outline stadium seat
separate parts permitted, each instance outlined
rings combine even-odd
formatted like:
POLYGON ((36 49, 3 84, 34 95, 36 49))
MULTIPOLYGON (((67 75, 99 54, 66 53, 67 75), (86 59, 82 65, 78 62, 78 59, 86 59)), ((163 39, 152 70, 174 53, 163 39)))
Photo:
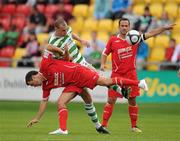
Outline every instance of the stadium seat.
POLYGON ((15 47, 11 46, 7 46, 3 48, 0 50, 0 57, 11 58, 13 57, 15 51, 15 47))
MULTIPOLYGON (((148 63, 152 62, 157 63, 163 61, 165 57, 165 48, 158 47, 154 47, 156 48, 153 48, 150 54, 150 57, 148 59, 148 63)), ((159 68, 158 64, 151 64, 153 65, 148 65, 147 68, 148 70, 152 70, 156 71, 160 69, 159 68)))
POLYGON ((113 21, 113 25, 112 32, 110 33, 114 34, 118 31, 119 21, 119 19, 113 21))
POLYGON ((10 26, 10 22, 12 21, 5 19, 0 19, 0 23, 2 24, 4 29, 7 30, 9 30, 10 26))
POLYGON ((178 11, 178 5, 175 3, 167 3, 164 8, 165 11, 167 11, 169 18, 173 20, 177 17, 178 11))
POLYGON ((150 59, 158 62, 163 61, 165 56, 165 48, 159 47, 154 47, 151 52, 150 57, 150 59))
POLYGON ((73 11, 73 15, 76 17, 81 17, 86 18, 88 15, 88 5, 82 4, 77 4, 76 6, 75 4, 73 11))
POLYGON ((178 5, 180 2, 180 0, 165 0, 166 3, 176 3, 178 5))
POLYGON ((175 22, 176 24, 173 29, 172 32, 174 34, 180 33, 180 18, 178 18, 175 22))
POLYGON ((143 15, 144 11, 145 4, 138 4, 133 7, 133 12, 138 15, 143 15))
POLYGON ((101 31, 97 33, 97 35, 98 39, 104 42, 105 44, 107 42, 109 38, 109 34, 107 32, 103 32, 101 31))
POLYGON ((90 5, 88 9, 88 17, 94 17, 94 5, 90 5))
POLYGON ((98 21, 92 18, 88 18, 90 19, 86 19, 84 22, 84 27, 82 28, 86 31, 91 31, 95 30, 96 31, 97 30, 98 22, 98 21))
POLYGON ((180 0, 176 0, 174 1, 178 4, 180 4, 180 0))
POLYGON ((162 4, 166 3, 167 0, 145 0, 148 1, 149 4, 157 3, 161 3, 162 4))
POLYGON ((177 34, 173 34, 172 37, 173 38, 175 39, 177 44, 180 44, 180 33, 175 33, 177 34))
POLYGON ((14 14, 16 10, 16 5, 14 4, 6 4, 8 5, 3 5, 2 8, 1 12, 3 13, 14 14))
POLYGON ((9 21, 11 20, 11 15, 7 13, 0 13, 0 19, 10 20, 9 21))
POLYGON ((18 5, 16 9, 16 12, 19 13, 26 15, 24 16, 29 16, 30 15, 31 7, 25 4, 21 4, 23 5, 18 5))
POLYGON ((162 14, 163 10, 163 5, 160 3, 154 3, 150 5, 150 11, 152 15, 158 18, 160 18, 162 14), (157 9, 158 9, 158 10, 157 11, 157 9))
POLYGON ((132 0, 132 2, 134 5, 139 4, 145 4, 146 2, 146 0, 132 0))
POLYGON ((47 5, 45 8, 45 15, 48 15, 52 17, 52 16, 58 9, 59 8, 58 5, 50 4, 51 5, 47 5))
POLYGON ((93 39, 91 37, 91 32, 90 32, 84 31, 86 32, 82 32, 80 37, 85 40, 91 41, 89 40, 93 39))
POLYGON ((101 19, 100 21, 99 19, 98 27, 98 31, 108 32, 108 33, 112 32, 113 22, 111 19, 101 19))
POLYGON ((69 4, 65 4, 64 7, 65 11, 70 12, 68 13, 72 13, 73 9, 73 5, 69 4))
POLYGON ((16 26, 18 30, 19 31, 23 31, 24 26, 25 28, 26 22, 26 18, 23 16, 18 16, 20 17, 16 16, 18 17, 14 17, 11 22, 12 25, 16 25, 16 26))
POLYGON ((42 13, 46 12, 45 11, 45 5, 41 4, 37 4, 37 9, 42 13))
POLYGON ((49 34, 47 33, 40 33, 38 34, 37 35, 38 44, 39 42, 41 46, 42 45, 46 42, 48 42, 49 36, 49 34))
POLYGON ((169 41, 169 37, 166 35, 160 35, 156 37, 155 40, 154 46, 156 47, 160 47, 164 48, 168 47, 169 41))
POLYGON ((13 46, 9 46, 2 48, 0 51, 0 59, 1 57, 8 60, 2 61, 0 61, 0 67, 10 67, 11 65, 12 60, 10 59, 13 57, 15 49, 13 46))
POLYGON ((21 59, 24 55, 25 57, 26 51, 26 49, 24 48, 17 48, 15 51, 15 53, 13 57, 12 67, 16 67, 17 65, 17 60, 21 59))
POLYGON ((155 38, 153 37, 150 38, 144 41, 148 44, 149 48, 153 48, 154 46, 154 42, 155 38))
POLYGON ((84 24, 84 20, 81 18, 76 18, 75 20, 70 23, 70 25, 72 28, 73 32, 78 33, 79 34, 82 30, 83 32, 83 28, 82 28, 84 24))

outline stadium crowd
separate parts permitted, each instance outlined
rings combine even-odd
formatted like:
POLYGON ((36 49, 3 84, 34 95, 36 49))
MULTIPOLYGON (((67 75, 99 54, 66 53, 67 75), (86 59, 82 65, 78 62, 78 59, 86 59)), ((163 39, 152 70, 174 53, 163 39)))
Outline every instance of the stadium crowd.
MULTIPOLYGON (((171 23, 176 23, 175 29, 171 32, 167 32, 157 37, 152 38, 141 44, 138 50, 137 59, 137 69, 157 70, 161 69, 176 70, 178 67, 178 63, 180 60, 180 37, 179 33, 180 29, 180 21, 179 14, 180 10, 179 5, 179 0, 111 0, 113 1, 107 0, 1 0, 0 9, 0 67, 37 67, 39 64, 40 57, 43 50, 47 43, 49 36, 54 32, 54 21, 59 17, 63 17, 72 28, 74 32, 80 36, 81 38, 89 41, 91 45, 91 49, 83 47, 78 41, 77 44, 82 53, 95 67, 99 68, 101 55, 103 48, 104 48, 109 37, 117 31, 118 21, 121 18, 128 18, 132 24, 130 27, 141 32, 145 32, 157 27, 171 23)), ((111 67, 110 58, 108 58, 109 63, 108 68, 111 67)))

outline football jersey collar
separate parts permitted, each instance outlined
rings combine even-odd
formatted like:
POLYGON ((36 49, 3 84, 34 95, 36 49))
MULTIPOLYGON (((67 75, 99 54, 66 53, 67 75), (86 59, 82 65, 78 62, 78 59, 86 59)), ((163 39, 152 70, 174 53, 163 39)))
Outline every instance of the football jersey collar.
POLYGON ((124 39, 119 35, 121 34, 117 34, 117 38, 121 39, 122 40, 126 40, 124 39))

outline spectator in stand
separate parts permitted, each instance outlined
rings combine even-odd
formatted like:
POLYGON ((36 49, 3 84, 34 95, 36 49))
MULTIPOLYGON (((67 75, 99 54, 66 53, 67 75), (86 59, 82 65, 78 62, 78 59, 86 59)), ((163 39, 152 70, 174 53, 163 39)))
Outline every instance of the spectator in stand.
POLYGON ((148 44, 144 42, 141 42, 137 51, 137 56, 136 60, 137 68, 138 70, 142 70, 145 69, 145 63, 148 56, 148 44))
POLYGON ((149 27, 151 26, 153 19, 152 14, 151 16, 150 10, 148 6, 146 6, 144 10, 144 14, 141 16, 140 17, 136 23, 135 24, 135 29, 143 32, 147 32, 149 27))
POLYGON ((53 19, 55 20, 59 18, 60 17, 61 17, 68 23, 75 18, 74 17, 71 13, 70 13, 66 11, 65 12, 64 5, 63 3, 59 3, 58 6, 59 7, 57 12, 53 15, 53 19))
POLYGON ((132 2, 131 4, 131 0, 112 0, 111 16, 112 21, 113 20, 122 18, 123 14, 125 14, 126 13, 129 6, 131 6, 132 2))
POLYGON ((91 47, 87 48, 88 47, 84 48, 84 53, 83 53, 88 62, 89 62, 96 68, 100 68, 101 56, 102 52, 105 47, 105 43, 97 38, 97 33, 96 31, 92 31, 91 36, 92 38, 90 42, 90 46, 91 47))
POLYGON ((173 54, 174 51, 176 47, 176 40, 173 38, 171 38, 169 42, 169 44, 167 48, 166 49, 165 54, 165 58, 164 62, 161 66, 161 68, 160 66, 161 70, 175 70, 176 68, 177 67, 173 65, 171 61, 173 54))
POLYGON ((0 49, 6 46, 6 42, 5 41, 6 37, 6 33, 1 23, 0 26, 0 49))
POLYGON ((73 5, 81 4, 85 4, 90 5, 90 0, 72 0, 70 1, 74 4, 73 5))
POLYGON ((21 47, 25 48, 26 44, 28 43, 29 39, 31 33, 35 33, 36 24, 35 26, 35 24, 28 21, 27 25, 24 27, 22 35, 23 35, 23 42, 21 47))
POLYGON ((46 23, 46 19, 45 15, 38 10, 36 6, 35 6, 33 7, 32 8, 31 13, 29 17, 29 22, 35 24, 36 28, 35 29, 35 33, 37 34, 43 32, 44 32, 46 23))
POLYGON ((35 34, 33 33, 31 33, 29 37, 28 44, 27 42, 26 49, 26 55, 21 58, 24 59, 29 59, 28 62, 20 60, 22 61, 18 62, 18 66, 21 67, 33 67, 35 66, 34 61, 36 58, 41 56, 40 50, 39 49, 39 45, 35 34))
POLYGON ((16 4, 16 0, 2 0, 2 3, 5 4, 16 4))
POLYGON ((15 25, 13 25, 9 28, 11 29, 6 33, 6 45, 8 45, 16 47, 19 35, 19 31, 18 33, 17 28, 15 25))
POLYGON ((40 4, 44 4, 44 5, 48 4, 48 0, 37 0, 37 2, 35 3, 40 4))
POLYGON ((28 5, 32 7, 36 5, 36 0, 27 0, 26 5, 28 5))
POLYGON ((56 4, 64 0, 48 0, 48 3, 51 4, 56 4))
POLYGON ((128 18, 129 19, 131 24, 130 27, 131 29, 135 29, 134 28, 135 23, 139 20, 137 19, 140 17, 133 13, 133 11, 132 6, 130 6, 127 8, 127 12, 121 17, 126 18, 128 18))
POLYGON ((174 64, 175 63, 180 62, 180 44, 179 44, 175 47, 171 60, 174 64))
POLYGON ((109 18, 110 16, 110 0, 96 0, 95 2, 94 15, 95 19, 96 19, 99 20, 97 19, 109 18))

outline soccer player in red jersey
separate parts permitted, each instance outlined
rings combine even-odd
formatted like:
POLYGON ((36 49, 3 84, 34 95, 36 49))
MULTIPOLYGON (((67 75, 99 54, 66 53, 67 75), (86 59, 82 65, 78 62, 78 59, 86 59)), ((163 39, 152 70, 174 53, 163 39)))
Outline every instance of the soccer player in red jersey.
POLYGON ((84 87, 86 87, 92 89, 97 85, 104 86, 110 86, 115 84, 119 84, 120 86, 125 85, 136 85, 140 87, 141 88, 146 89, 147 85, 142 79, 142 81, 126 79, 119 77, 111 78, 107 78, 100 76, 97 72, 85 67, 81 65, 70 62, 58 60, 53 59, 48 53, 48 56, 44 55, 43 60, 42 58, 40 70, 39 72, 35 71, 31 71, 27 73, 25 78, 26 84, 32 86, 36 87, 42 85, 43 95, 43 99, 40 104, 39 111, 35 117, 29 122, 27 126, 30 127, 35 123, 39 121, 43 114, 46 108, 49 95, 50 95, 50 91, 55 88, 62 87, 66 87, 62 93, 58 100, 58 105, 59 125, 59 129, 53 132, 50 132, 50 134, 68 134, 67 127, 67 125, 68 111, 66 106, 76 95, 81 94, 84 99, 86 100, 90 99, 83 93, 82 92, 84 87))
MULTIPOLYGON (((123 77, 135 80, 137 80, 136 69, 136 63, 135 65, 136 59, 136 55, 139 44, 133 45, 132 46, 127 43, 125 39, 126 34, 130 29, 130 22, 127 18, 123 18, 119 20, 119 34, 112 36, 109 40, 102 54, 101 69, 102 70, 104 70, 107 57, 111 52, 112 58, 112 72, 111 77, 123 77)), ((128 99, 129 107, 129 114, 131 122, 131 127, 133 132, 143 132, 137 127, 138 111, 138 107, 136 103, 136 96, 140 96, 139 89, 137 86, 131 86, 132 89, 130 93, 130 98, 128 99)), ((102 126, 107 127, 108 122, 111 116, 113 111, 114 105, 118 97, 116 92, 112 90, 108 90, 108 100, 104 107, 103 118, 102 126)), ((141 39, 142 41, 155 36, 167 30, 171 30, 175 24, 164 26, 152 30, 152 31, 142 34, 141 35, 141 39)))

